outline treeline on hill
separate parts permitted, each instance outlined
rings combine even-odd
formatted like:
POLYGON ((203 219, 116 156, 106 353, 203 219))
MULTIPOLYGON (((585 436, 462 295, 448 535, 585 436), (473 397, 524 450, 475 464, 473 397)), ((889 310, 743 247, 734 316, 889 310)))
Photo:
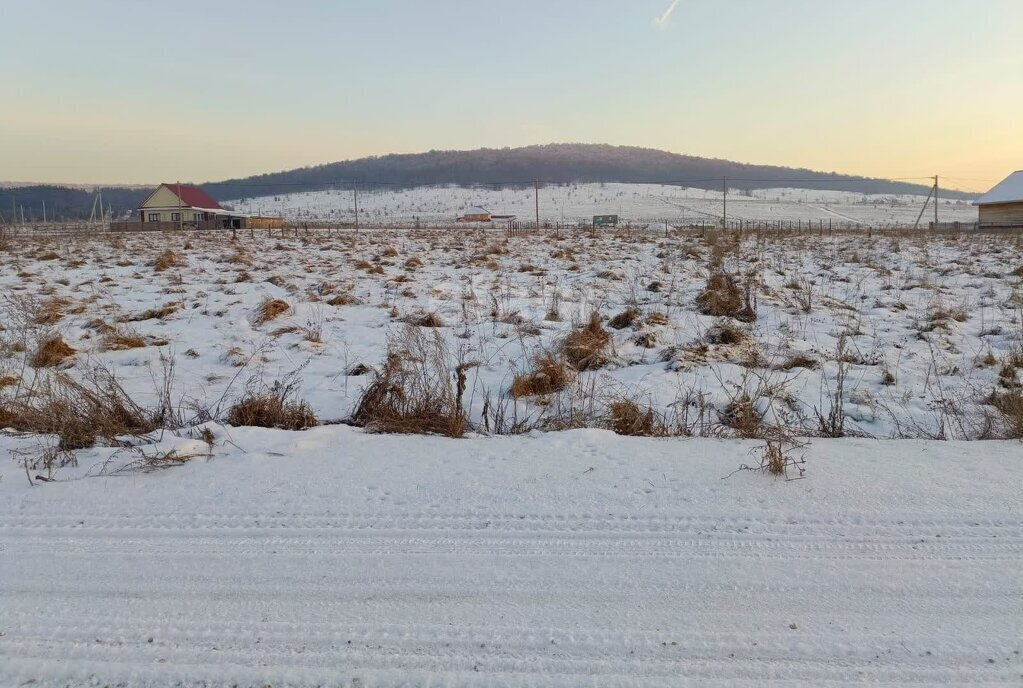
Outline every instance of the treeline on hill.
MULTIPOLYGON (((357 186, 362 188, 403 187, 440 184, 469 185, 480 184, 509 186, 533 182, 590 182, 677 183, 696 188, 721 189, 723 177, 729 178, 729 187, 749 190, 783 186, 797 188, 839 190, 866 193, 927 195, 928 185, 867 178, 795 168, 749 164, 677 154, 646 148, 597 144, 551 144, 514 148, 444 151, 371 157, 205 184, 204 189, 219 201, 357 186)), ((39 185, 0 189, 0 222, 19 220, 23 208, 26 221, 41 221, 44 201, 49 219, 88 219, 95 201, 95 192, 66 187, 39 185)), ((117 217, 137 207, 149 190, 111 187, 102 189, 104 203, 117 217)), ((943 190, 943 198, 973 199, 975 194, 943 190)))
POLYGON ((88 190, 78 188, 44 185, 14 187, 0 187, 0 224, 20 223, 23 217, 26 222, 41 222, 44 218, 44 205, 46 219, 56 221, 70 221, 90 218, 95 206, 98 215, 97 193, 101 193, 104 208, 109 208, 116 217, 136 208, 151 190, 117 187, 88 190))
MULTIPOLYGON (((530 182, 535 179, 551 182, 676 182, 697 188, 720 189, 723 177, 731 178, 730 188, 755 189, 788 186, 800 188, 895 194, 928 194, 929 186, 786 167, 744 164, 725 160, 695 157, 646 148, 597 144, 549 144, 523 147, 466 151, 434 151, 418 154, 396 154, 334 163, 209 184, 205 187, 215 198, 226 200, 334 188, 345 188, 355 184, 374 185, 382 182, 402 186, 437 184, 471 185, 476 184, 512 185, 530 182)), ((943 194, 946 198, 973 199, 971 194, 950 191, 943 194)))

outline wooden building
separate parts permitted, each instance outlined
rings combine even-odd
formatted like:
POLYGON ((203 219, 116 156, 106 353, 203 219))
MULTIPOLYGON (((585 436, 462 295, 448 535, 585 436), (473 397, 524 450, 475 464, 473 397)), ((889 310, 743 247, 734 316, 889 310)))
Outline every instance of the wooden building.
POLYGON ((1018 228, 1023 229, 1023 169, 1013 173, 973 203, 979 208, 978 227, 983 228, 1018 228))
POLYGON ((199 224, 231 216, 229 212, 199 187, 181 184, 169 184, 163 183, 151 193, 138 208, 139 218, 142 223, 154 222, 177 223, 193 227, 199 224))
POLYGON ((283 227, 284 221, 280 218, 253 216, 225 209, 202 189, 197 186, 165 183, 156 188, 142 203, 137 210, 137 221, 111 223, 111 229, 117 231, 163 230, 183 229, 271 229, 283 227))
POLYGON ((492 217, 491 212, 481 207, 469 207, 463 214, 456 218, 456 222, 492 222, 492 217))

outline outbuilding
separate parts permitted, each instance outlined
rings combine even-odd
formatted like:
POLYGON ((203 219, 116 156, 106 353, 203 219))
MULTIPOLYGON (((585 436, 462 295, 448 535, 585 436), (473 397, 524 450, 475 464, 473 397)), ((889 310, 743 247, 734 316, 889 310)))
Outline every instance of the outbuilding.
POLYGON ((461 222, 492 222, 492 216, 490 212, 484 208, 476 206, 466 209, 461 215, 456 218, 456 221, 461 222))
POLYGON ((1013 173, 973 203, 979 208, 978 224, 980 228, 1023 228, 1023 169, 1013 173))

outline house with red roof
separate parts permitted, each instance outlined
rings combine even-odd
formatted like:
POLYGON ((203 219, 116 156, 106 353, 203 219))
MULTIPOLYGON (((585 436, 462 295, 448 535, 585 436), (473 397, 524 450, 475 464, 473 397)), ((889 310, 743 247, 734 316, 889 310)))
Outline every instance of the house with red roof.
POLYGON ((210 227, 237 228, 245 227, 246 216, 225 209, 199 186, 163 183, 151 193, 138 208, 141 223, 174 223, 183 228, 210 227))

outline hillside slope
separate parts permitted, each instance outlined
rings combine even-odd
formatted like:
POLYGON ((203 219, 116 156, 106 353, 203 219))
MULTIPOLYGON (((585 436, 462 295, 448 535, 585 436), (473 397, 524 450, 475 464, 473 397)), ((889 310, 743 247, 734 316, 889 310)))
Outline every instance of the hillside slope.
MULTIPOLYGON (((755 189, 779 187, 838 190, 866 193, 908 194, 928 194, 929 186, 778 166, 756 165, 678 154, 647 148, 598 144, 550 144, 524 147, 465 151, 433 151, 415 154, 397 154, 346 161, 208 184, 205 188, 219 200, 346 187, 356 183, 369 187, 381 184, 411 186, 435 184, 468 184, 509 185, 528 183, 535 179, 551 182, 646 182, 679 183, 692 188, 721 189, 723 177, 729 177, 732 188, 755 189)), ((950 198, 971 198, 975 195, 949 191, 945 195, 950 198)))

